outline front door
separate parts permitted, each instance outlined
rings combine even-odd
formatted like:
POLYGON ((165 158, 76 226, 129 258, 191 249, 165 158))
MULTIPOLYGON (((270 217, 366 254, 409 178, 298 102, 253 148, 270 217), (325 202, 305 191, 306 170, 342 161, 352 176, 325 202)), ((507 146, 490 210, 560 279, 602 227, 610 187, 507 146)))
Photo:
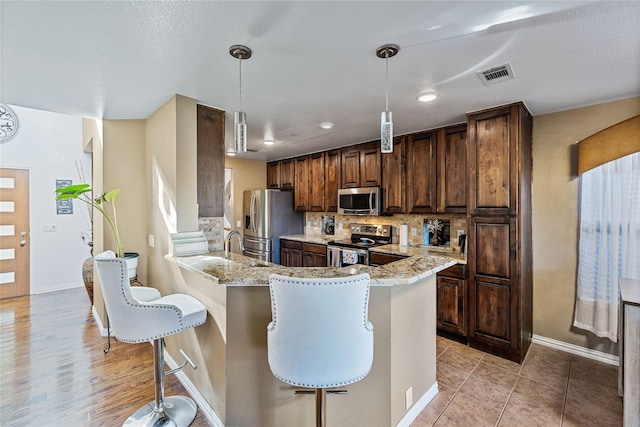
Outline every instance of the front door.
POLYGON ((29 223, 29 170, 0 168, 0 299, 28 295, 30 290, 29 274, 30 256, 29 242, 30 238, 29 223))

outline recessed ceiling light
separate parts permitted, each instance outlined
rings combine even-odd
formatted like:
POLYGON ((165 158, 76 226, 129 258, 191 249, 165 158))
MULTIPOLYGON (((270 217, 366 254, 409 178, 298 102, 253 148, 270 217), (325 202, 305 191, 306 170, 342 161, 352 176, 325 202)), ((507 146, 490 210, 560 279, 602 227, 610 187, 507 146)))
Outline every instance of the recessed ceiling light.
POLYGON ((417 97, 417 99, 421 102, 430 102, 434 100, 439 96, 436 92, 423 92, 425 93, 420 93, 417 97))
POLYGON ((275 141, 274 140, 270 140, 266 139, 262 142, 266 145, 274 145, 275 143, 275 141))
POLYGON ((331 129, 334 125, 334 123, 330 122, 323 122, 319 124, 320 127, 324 129, 331 129))

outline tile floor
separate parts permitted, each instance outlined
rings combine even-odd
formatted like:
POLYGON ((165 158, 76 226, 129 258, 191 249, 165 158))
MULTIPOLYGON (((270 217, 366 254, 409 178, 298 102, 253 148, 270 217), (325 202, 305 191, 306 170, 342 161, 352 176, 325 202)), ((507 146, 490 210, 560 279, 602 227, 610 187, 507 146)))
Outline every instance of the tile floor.
POLYGON ((588 427, 622 426, 622 401, 617 392, 617 367, 602 363, 536 344, 532 345, 522 365, 484 353, 448 339, 437 337, 437 377, 439 393, 413 422, 411 427, 442 426, 482 426, 545 427, 549 426, 588 427))

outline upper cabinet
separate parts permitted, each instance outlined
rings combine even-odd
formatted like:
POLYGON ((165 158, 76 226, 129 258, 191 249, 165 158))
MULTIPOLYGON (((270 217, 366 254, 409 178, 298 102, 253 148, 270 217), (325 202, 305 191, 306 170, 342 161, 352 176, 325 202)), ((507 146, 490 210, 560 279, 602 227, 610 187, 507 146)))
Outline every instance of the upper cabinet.
POLYGON ((379 143, 368 143, 342 149, 342 165, 341 188, 373 187, 381 185, 381 174, 380 147, 379 143))
POLYGON ((438 130, 437 157, 437 211, 444 213, 465 213, 467 210, 467 187, 468 183, 467 170, 467 125, 457 125, 438 130))
POLYGON ((325 212, 337 212, 338 190, 340 188, 341 174, 341 153, 339 149, 326 151, 325 162, 325 212))
POLYGON ((437 131, 428 132, 417 134, 407 136, 407 155, 406 153, 408 175, 406 180, 407 200, 407 212, 414 214, 432 213, 436 212, 436 153, 437 131))
POLYGON ((295 159, 285 159, 280 161, 268 162, 267 165, 267 188, 270 189, 293 190, 295 181, 295 159))
POLYGON ((309 194, 308 211, 317 212, 325 212, 325 196, 326 192, 325 177, 325 152, 320 153, 315 153, 308 156, 309 160, 309 168, 308 191, 309 194))
POLYGON ((225 112, 201 105, 197 105, 197 183, 198 217, 220 217, 224 215, 224 195, 218 190, 224 187, 225 165, 224 144, 225 112))
POLYGON ((523 160, 519 149, 530 141, 521 141, 525 138, 530 139, 532 122, 530 114, 523 104, 519 103, 468 115, 468 159, 470 172, 468 202, 469 215, 493 214, 518 215, 520 207, 519 200, 528 198, 521 191, 529 191, 527 186, 522 184, 521 176, 530 176, 530 159, 523 160))
POLYGON ((394 138, 394 149, 392 153, 381 153, 379 141, 372 142, 280 161, 267 163, 267 180, 269 188, 296 189, 296 209, 302 211, 337 212, 337 193, 340 188, 383 187, 383 212, 387 214, 410 213, 414 214, 447 213, 466 213, 468 193, 467 126, 463 124, 394 138))
POLYGON ((382 170, 383 204, 383 212, 392 214, 395 213, 406 213, 406 194, 405 190, 406 174, 405 137, 394 137, 394 147, 392 153, 382 153, 382 170))
POLYGON ((294 206, 296 211, 309 211, 310 202, 309 185, 309 179, 310 175, 309 166, 309 156, 303 156, 295 158, 295 176, 294 185, 295 189, 294 198, 294 206))
POLYGON ((281 164, 278 160, 274 162, 267 162, 267 189, 281 189, 280 176, 280 168, 281 164))
POLYGON ((295 159, 285 159, 280 161, 280 185, 282 190, 293 190, 295 181, 295 159))

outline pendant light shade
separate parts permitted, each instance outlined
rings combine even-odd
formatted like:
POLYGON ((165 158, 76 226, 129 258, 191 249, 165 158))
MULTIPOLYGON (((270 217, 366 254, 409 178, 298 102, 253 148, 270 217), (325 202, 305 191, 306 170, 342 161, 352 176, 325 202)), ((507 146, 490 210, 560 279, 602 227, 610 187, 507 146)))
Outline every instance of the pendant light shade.
MULTIPOLYGON (((246 113, 242 111, 237 111, 234 117, 234 152, 247 152, 246 118, 246 113)), ((240 110, 242 109, 242 61, 250 58, 252 54, 251 49, 246 46, 240 45, 232 45, 229 49, 230 55, 239 60, 239 90, 240 110)))
POLYGON ((379 47, 376 51, 376 56, 385 59, 386 69, 386 75, 385 106, 385 111, 381 113, 381 153, 389 153, 393 152, 393 129, 392 114, 388 106, 388 59, 394 56, 399 52, 400 48, 398 45, 392 44, 387 44, 379 47))
POLYGON ((393 152, 393 131, 392 112, 388 111, 381 112, 381 153, 389 153, 393 152))
POLYGON ((234 129, 234 150, 237 152, 247 152, 246 123, 246 113, 239 111, 235 112, 234 129))

